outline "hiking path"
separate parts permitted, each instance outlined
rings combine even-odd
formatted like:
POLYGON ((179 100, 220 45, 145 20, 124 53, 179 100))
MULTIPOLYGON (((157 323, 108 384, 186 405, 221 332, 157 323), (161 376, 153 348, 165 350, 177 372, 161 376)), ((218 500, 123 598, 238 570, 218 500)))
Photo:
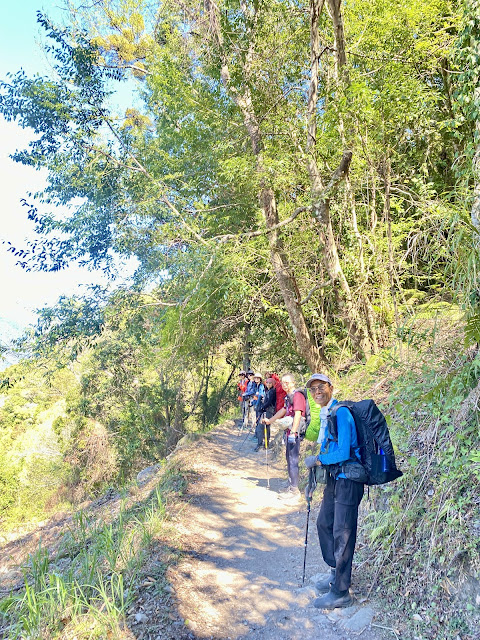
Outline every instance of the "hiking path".
POLYGON ((181 562, 170 570, 169 574, 179 615, 188 633, 183 637, 219 640, 349 640, 355 637, 376 640, 395 637, 379 625, 375 626, 375 607, 359 594, 352 607, 330 611, 317 610, 312 603, 316 596, 313 577, 328 570, 321 557, 316 529, 319 495, 310 513, 305 582, 302 588, 302 579, 307 511, 306 501, 302 498, 295 504, 283 502, 278 496, 286 479, 283 451, 275 457, 269 452, 268 469, 265 450, 254 452, 255 441, 239 430, 239 422, 229 421, 177 454, 188 457, 188 464, 196 471, 196 478, 189 486, 189 500, 177 524, 185 553, 181 562))

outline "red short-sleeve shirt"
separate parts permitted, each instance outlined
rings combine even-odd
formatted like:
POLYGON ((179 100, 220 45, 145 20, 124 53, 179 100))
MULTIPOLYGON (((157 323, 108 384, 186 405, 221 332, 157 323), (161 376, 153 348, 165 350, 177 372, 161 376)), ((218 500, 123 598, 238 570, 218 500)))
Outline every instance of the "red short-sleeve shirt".
POLYGON ((296 391, 293 395, 293 404, 289 402, 286 397, 285 400, 286 416, 294 417, 295 411, 302 411, 302 417, 305 417, 306 405, 306 401, 305 397, 301 391, 296 391))

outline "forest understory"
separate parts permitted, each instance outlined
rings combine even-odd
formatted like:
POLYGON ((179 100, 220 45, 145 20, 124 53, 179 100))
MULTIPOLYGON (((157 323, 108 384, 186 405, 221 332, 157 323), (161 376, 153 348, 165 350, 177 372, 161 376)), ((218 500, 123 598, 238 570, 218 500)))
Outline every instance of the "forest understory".
MULTIPOLYGON (((284 452, 278 436, 271 451, 268 471, 262 453, 252 453, 253 444, 232 420, 204 433, 186 435, 168 459, 142 473, 138 481, 111 488, 94 500, 70 506, 69 512, 45 512, 44 521, 4 530, 2 546, 2 609, 4 638, 269 638, 324 637, 341 639, 350 637, 344 621, 319 614, 310 607, 314 592, 307 578, 323 570, 314 526, 311 522, 306 591, 300 589, 306 506, 286 507, 275 498, 285 474, 284 452), (293 549, 275 537, 280 514, 298 538, 293 549), (233 499, 223 495, 234 474, 243 478, 233 499), (242 546, 230 558, 229 544, 242 546), (262 584, 267 578, 280 581, 279 586, 262 584), (265 609, 258 606, 264 596, 271 604, 265 609), (248 517, 244 522, 240 505, 244 501, 248 517), (232 623, 225 632, 223 615, 232 623), (254 583, 259 593, 248 590, 254 583), (225 554, 216 551, 226 544, 225 554), (272 523, 267 514, 273 509, 272 523)), ((371 488, 362 505, 353 584, 358 607, 373 615, 360 631, 365 638, 478 639, 480 589, 478 553, 480 517, 478 491, 480 468, 471 454, 479 439, 476 409, 480 393, 477 349, 461 354, 458 347, 464 339, 457 313, 415 321, 409 341, 384 354, 366 367, 359 367, 342 378, 337 395, 342 398, 374 397, 387 416, 404 478, 388 486, 371 488), (421 336, 421 348, 415 345, 414 335, 421 336)))

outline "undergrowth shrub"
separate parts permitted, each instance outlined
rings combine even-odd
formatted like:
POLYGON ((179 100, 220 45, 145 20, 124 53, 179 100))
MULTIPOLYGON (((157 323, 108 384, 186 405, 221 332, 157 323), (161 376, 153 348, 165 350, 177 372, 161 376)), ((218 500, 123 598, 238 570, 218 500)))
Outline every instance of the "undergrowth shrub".
POLYGON ((402 637, 448 639, 457 637, 472 638, 480 623, 478 604, 480 600, 480 475, 478 466, 480 446, 479 384, 480 358, 475 351, 464 351, 461 333, 453 331, 450 336, 446 333, 420 352, 410 352, 407 358, 395 360, 377 371, 375 377, 383 376, 381 404, 389 423, 403 477, 393 484, 371 489, 370 501, 365 501, 362 533, 366 546, 360 549, 358 560, 368 583, 367 591, 385 595, 406 613, 405 619, 411 626, 402 633, 402 637))

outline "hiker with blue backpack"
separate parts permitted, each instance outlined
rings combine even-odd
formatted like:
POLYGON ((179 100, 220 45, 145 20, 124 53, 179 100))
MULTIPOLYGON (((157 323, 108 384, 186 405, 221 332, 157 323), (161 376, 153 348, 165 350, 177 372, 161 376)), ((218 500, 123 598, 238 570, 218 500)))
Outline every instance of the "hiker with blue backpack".
POLYGON ((251 416, 251 412, 254 411, 253 403, 255 394, 256 394, 258 385, 256 383, 254 379, 254 372, 249 370, 246 375, 248 380, 246 390, 242 393, 242 397, 245 404, 245 412, 243 418, 244 426, 247 426, 251 416))
POLYGON ((254 381, 256 385, 255 393, 252 398, 252 405, 255 410, 255 437, 257 437, 257 444, 258 442, 257 428, 259 423, 262 415, 261 409, 265 394, 266 391, 265 386, 262 381, 262 375, 259 373, 254 373, 254 381))
MULTIPOLYGON (((317 530, 323 559, 331 570, 316 583, 316 588, 322 595, 313 602, 315 607, 325 609, 350 606, 353 601, 350 591, 353 556, 355 549, 359 506, 363 496, 365 484, 382 484, 403 475, 396 469, 394 455, 385 418, 372 400, 340 403, 333 397, 333 383, 327 375, 315 373, 311 376, 306 385, 316 402, 321 406, 319 436, 320 454, 306 457, 305 464, 310 470, 310 476, 325 484, 322 502, 317 520, 317 530)), ((306 498, 309 506, 314 485, 309 481, 306 490, 306 498)))

